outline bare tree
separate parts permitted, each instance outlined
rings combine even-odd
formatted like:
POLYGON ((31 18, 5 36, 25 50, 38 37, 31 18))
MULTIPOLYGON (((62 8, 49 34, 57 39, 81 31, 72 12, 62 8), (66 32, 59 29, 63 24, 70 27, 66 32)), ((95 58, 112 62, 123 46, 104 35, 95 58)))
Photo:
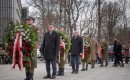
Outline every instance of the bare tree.
POLYGON ((102 24, 104 27, 102 28, 104 32, 102 33, 106 34, 106 37, 110 43, 111 45, 112 43, 112 39, 115 35, 116 34, 116 30, 114 30, 120 27, 119 25, 123 24, 121 23, 123 11, 122 12, 121 8, 117 2, 112 3, 114 2, 104 2, 103 7, 101 12, 102 14, 102 21, 103 19, 102 24))

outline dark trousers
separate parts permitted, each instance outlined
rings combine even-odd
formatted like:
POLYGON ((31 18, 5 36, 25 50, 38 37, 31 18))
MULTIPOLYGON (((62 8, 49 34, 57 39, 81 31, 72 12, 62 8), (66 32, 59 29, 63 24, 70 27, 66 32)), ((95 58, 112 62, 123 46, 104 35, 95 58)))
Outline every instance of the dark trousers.
POLYGON ((124 65, 123 62, 122 53, 118 54, 118 61, 121 62, 122 65, 124 65))
POLYGON ((80 56, 78 55, 71 55, 71 60, 72 70, 74 71, 78 71, 79 69, 79 62, 80 56))
POLYGON ((114 53, 114 65, 120 64, 118 57, 118 54, 116 53, 114 53))
POLYGON ((120 66, 120 62, 121 62, 123 66, 123 61, 122 54, 120 53, 118 54, 113 55, 115 56, 114 66, 115 65, 119 64, 120 66))
POLYGON ((69 53, 68 58, 68 63, 72 64, 71 63, 71 57, 69 53))
POLYGON ((48 75, 52 74, 50 72, 51 69, 50 66, 52 63, 52 68, 53 72, 52 75, 56 75, 56 60, 46 60, 46 70, 48 75))

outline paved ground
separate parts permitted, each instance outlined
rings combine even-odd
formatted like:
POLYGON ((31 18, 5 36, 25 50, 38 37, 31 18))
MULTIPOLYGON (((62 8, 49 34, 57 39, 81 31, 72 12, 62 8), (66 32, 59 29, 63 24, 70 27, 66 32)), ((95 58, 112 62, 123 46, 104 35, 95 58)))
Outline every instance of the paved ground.
MULTIPOLYGON (((112 67, 112 63, 110 63, 108 67, 102 67, 101 69, 97 63, 95 69, 90 69, 90 65, 89 64, 89 69, 88 71, 84 71, 84 72, 79 71, 79 74, 71 74, 71 67, 67 65, 66 64, 65 75, 64 77, 57 77, 57 79, 55 80, 130 80, 130 64, 124 65, 126 66, 122 68, 120 67, 112 67)), ((18 69, 14 70, 11 69, 11 65, 0 65, 0 80, 24 80, 25 74, 24 76, 24 71, 20 72, 18 69)), ((34 80, 43 80, 43 76, 47 75, 46 74, 45 65, 43 62, 38 62, 38 67, 35 71, 34 80)), ((80 68, 81 70, 81 66, 80 64, 80 68)))

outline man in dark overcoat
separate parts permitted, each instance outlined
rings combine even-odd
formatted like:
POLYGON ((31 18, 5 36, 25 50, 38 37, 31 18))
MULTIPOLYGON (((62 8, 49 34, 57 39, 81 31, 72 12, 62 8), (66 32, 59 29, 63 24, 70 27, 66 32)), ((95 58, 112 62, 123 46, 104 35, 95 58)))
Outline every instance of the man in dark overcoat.
POLYGON ((44 58, 46 62, 46 67, 47 75, 43 78, 48 78, 55 79, 56 77, 56 57, 57 57, 59 53, 60 43, 60 38, 58 33, 56 32, 55 31, 55 27, 53 25, 49 25, 48 29, 49 31, 45 34, 43 42, 43 51, 44 55, 43 53, 44 57, 44 58), (50 64, 52 64, 52 71, 53 69, 52 73, 53 72, 51 77, 50 69, 51 71, 50 66, 51 68, 50 64))
POLYGON ((75 30, 74 35, 71 40, 72 45, 71 48, 71 59, 72 69, 72 73, 78 74, 79 69, 79 65, 80 55, 82 55, 83 51, 83 39, 79 36, 79 32, 77 30, 76 32, 75 30))

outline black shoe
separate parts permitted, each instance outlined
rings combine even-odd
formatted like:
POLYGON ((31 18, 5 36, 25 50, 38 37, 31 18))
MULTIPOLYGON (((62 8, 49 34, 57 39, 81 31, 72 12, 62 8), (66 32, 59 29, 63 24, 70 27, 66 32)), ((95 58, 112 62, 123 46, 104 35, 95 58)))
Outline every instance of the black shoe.
POLYGON ((107 64, 104 66, 107 67, 109 65, 107 64))
POLYGON ((81 71, 85 71, 84 67, 83 69, 82 67, 81 71))
POLYGON ((124 67, 124 65, 119 66, 122 67, 124 67))
POLYGON ((57 70, 57 74, 59 74, 61 72, 61 68, 60 67, 58 72, 57 70))
POLYGON ((28 80, 29 76, 29 72, 26 72, 26 78, 23 80, 28 80))
POLYGON ((95 68, 93 67, 92 65, 91 69, 95 68))
POLYGON ((88 70, 88 66, 87 65, 85 70, 87 71, 88 70))
POLYGON ((29 79, 27 80, 33 80, 33 73, 29 73, 29 79))
POLYGON ((112 65, 113 67, 117 67, 117 65, 112 65))
POLYGON ((46 75, 44 78, 43 76, 44 79, 51 78, 51 75, 50 74, 46 75))
POLYGON ((59 76, 64 76, 64 72, 63 70, 59 76))
POLYGON ((75 71, 75 74, 78 74, 78 71, 75 71))
POLYGON ((73 73, 75 73, 75 71, 70 72, 73 73))
POLYGON ((49 79, 55 79, 56 77, 56 75, 51 75, 53 76, 49 79))
POLYGON ((103 67, 102 63, 100 66, 101 67, 103 67))
POLYGON ((61 75, 61 71, 58 71, 57 76, 60 76, 61 75))

